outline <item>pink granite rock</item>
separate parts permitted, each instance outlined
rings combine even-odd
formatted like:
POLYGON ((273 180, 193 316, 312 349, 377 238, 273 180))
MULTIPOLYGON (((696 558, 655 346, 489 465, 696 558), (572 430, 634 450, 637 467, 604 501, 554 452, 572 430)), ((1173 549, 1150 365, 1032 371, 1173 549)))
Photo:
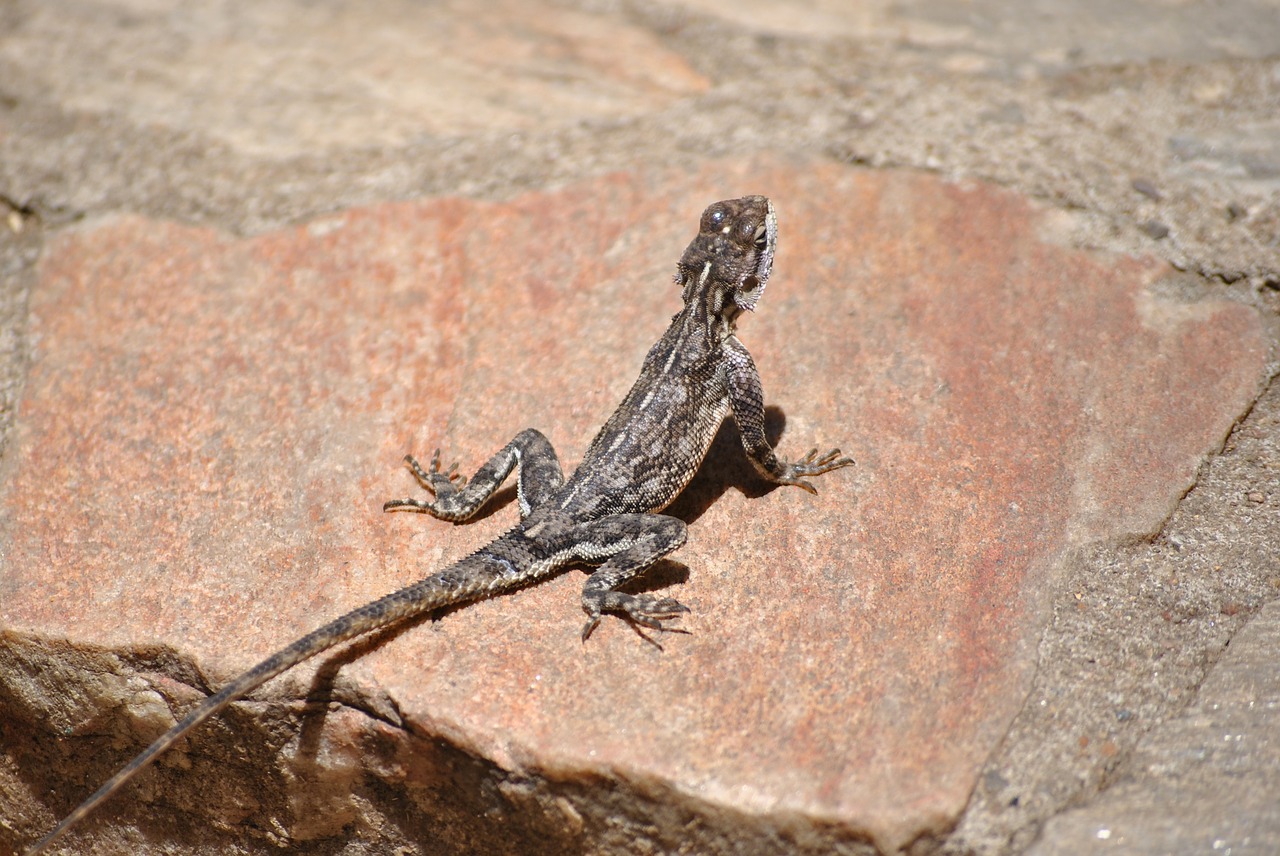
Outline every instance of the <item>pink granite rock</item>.
MULTIPOLYGON (((669 277, 707 202, 746 193, 770 194, 780 214, 780 248, 773 281, 739 334, 756 357, 787 455, 838 444, 858 466, 821 478, 818 495, 763 488, 725 445, 676 508, 692 525, 670 592, 692 608, 687 635, 664 635, 662 652, 612 620, 582 645, 578 572, 400 631, 341 667, 367 698, 391 700, 406 727, 545 782, 636 782, 697 813, 725 809, 776 827, 838 829, 892 851, 955 820, 980 768, 1024 698, 1054 577, 1081 544, 1154 532, 1261 385, 1266 344, 1254 311, 1228 301, 1183 297, 1159 263, 1076 251, 1054 243, 1046 216, 1021 197, 990 186, 948 184, 930 176, 772 162, 707 165, 699 174, 620 175, 500 204, 451 199, 381 205, 246 239, 131 216, 87 225, 50 245, 31 306, 37 349, 1 496, 0 623, 55 664, 66 659, 65 645, 125 652, 165 644, 217 685, 330 617, 409 582, 490 538, 516 518, 513 503, 466 527, 380 510, 381 502, 416 492, 399 457, 441 446, 469 472, 524 426, 542 428, 571 466, 626 389, 680 299, 669 277)), ((105 717, 146 723, 129 748, 162 728, 165 713, 111 694, 100 676, 71 673, 35 686, 19 705, 67 733, 96 733, 105 717)), ((335 714, 325 729, 347 764, 396 783, 415 762, 362 759, 359 733, 387 725, 335 714)), ((264 688, 259 698, 296 698, 310 688, 315 662, 264 688)), ((347 815, 327 824, 295 805, 298 837, 334 834, 347 815)), ((590 786, 564 809, 567 822, 591 814, 590 786)), ((61 787, 54 810, 80 798, 96 781, 61 787)))

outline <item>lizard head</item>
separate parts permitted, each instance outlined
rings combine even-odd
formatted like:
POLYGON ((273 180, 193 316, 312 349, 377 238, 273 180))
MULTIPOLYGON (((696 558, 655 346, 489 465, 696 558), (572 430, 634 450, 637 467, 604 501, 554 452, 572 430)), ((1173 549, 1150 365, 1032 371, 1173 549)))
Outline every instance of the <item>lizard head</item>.
POLYGON ((771 271, 777 236, 776 218, 770 201, 764 196, 749 196, 711 204, 702 214, 698 235, 689 245, 678 264, 676 283, 683 285, 683 299, 687 305, 696 301, 731 323, 742 311, 751 311, 762 294, 771 271))

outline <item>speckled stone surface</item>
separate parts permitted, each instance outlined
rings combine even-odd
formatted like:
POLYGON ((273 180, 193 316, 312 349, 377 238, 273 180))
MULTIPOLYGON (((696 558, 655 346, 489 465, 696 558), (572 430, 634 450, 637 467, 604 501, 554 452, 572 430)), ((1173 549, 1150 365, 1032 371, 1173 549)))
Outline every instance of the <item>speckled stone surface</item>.
POLYGON ((1270 853, 1280 839, 1280 808, 1275 797, 1280 791, 1280 741, 1276 737, 1280 719, 1280 671, 1276 668, 1275 653, 1280 645, 1280 603, 1272 602, 1239 634, 1203 684, 1198 702, 1143 740, 1132 757, 1130 773, 1116 782, 1105 802, 1067 811, 1049 823, 1032 852, 1035 856, 1067 856, 1071 854, 1160 854, 1188 852, 1270 853), (1261 787, 1240 789, 1240 781, 1260 783, 1261 787))

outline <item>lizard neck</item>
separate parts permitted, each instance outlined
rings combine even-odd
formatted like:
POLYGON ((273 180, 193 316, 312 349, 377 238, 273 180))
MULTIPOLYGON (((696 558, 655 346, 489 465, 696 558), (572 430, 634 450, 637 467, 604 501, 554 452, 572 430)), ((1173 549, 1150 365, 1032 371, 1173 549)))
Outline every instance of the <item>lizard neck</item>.
POLYGON ((736 320, 742 311, 729 297, 727 289, 712 287, 686 291, 684 308, 673 319, 673 326, 680 328, 683 339, 701 334, 711 348, 717 347, 736 331, 736 320))

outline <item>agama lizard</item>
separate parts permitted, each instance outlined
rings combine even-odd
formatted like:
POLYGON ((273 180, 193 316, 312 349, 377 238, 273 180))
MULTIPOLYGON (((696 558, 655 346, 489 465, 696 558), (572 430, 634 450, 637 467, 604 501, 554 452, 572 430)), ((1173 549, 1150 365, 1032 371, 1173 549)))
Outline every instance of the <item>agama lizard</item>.
POLYGON ((581 636, 585 641, 606 612, 618 614, 638 626, 661 631, 688 609, 672 598, 622 592, 619 587, 686 542, 686 523, 658 512, 674 500, 694 475, 727 413, 735 421, 747 456, 764 479, 817 493, 807 479, 854 463, 835 449, 820 456, 815 448, 794 463, 779 459, 766 436, 762 387, 753 359, 735 334, 737 318, 757 305, 771 273, 778 231, 772 204, 763 196, 752 196, 715 203, 703 212, 698 233, 678 262, 676 280, 683 290, 683 307, 646 357, 636 383, 590 445, 576 472, 566 481, 552 445, 539 430, 525 429, 484 465, 468 483, 454 467, 441 471, 438 449, 426 470, 410 455, 404 461, 432 498, 387 501, 384 511, 423 511, 443 520, 464 521, 476 513, 513 470, 517 470, 520 523, 488 545, 420 581, 347 613, 278 651, 205 700, 98 789, 27 853, 34 856, 79 822, 191 729, 285 670, 336 645, 407 618, 544 579, 573 564, 598 566, 584 584, 581 603, 588 617, 581 636))

